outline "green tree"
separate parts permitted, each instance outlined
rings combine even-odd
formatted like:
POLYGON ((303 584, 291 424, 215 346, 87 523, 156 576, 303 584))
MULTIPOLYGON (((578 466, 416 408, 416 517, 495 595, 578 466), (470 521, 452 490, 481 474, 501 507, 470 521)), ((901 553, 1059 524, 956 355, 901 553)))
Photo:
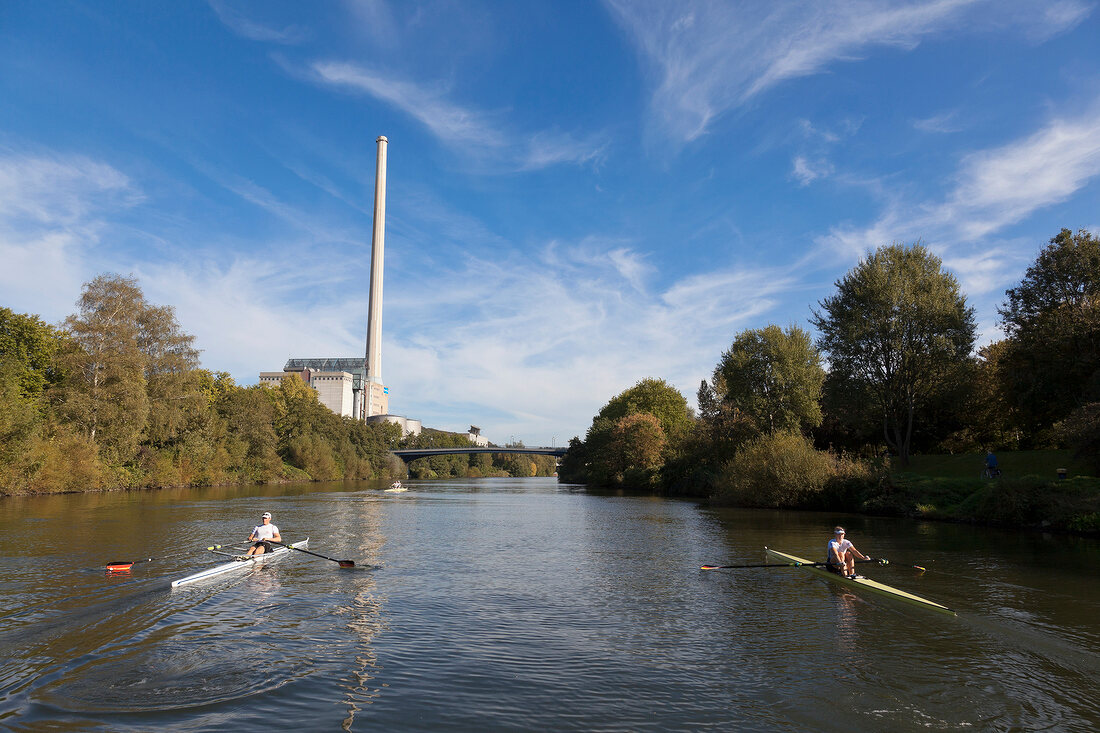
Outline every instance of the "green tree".
POLYGON ((669 441, 678 441, 690 431, 694 423, 694 416, 683 395, 676 389, 662 379, 646 378, 613 398, 600 411, 593 420, 605 419, 615 421, 630 414, 647 413, 656 417, 669 441))
POLYGON ((723 355, 714 372, 713 381, 717 398, 744 414, 767 432, 786 431, 803 432, 822 423, 820 401, 825 372, 821 365, 821 358, 807 332, 793 325, 785 331, 774 324, 761 329, 745 331, 738 335, 729 349, 723 355))
POLYGON ((578 445, 572 441, 560 473, 563 480, 601 485, 630 485, 652 486, 661 467, 686 440, 694 427, 695 419, 682 394, 662 380, 647 378, 613 398, 595 416, 583 442, 578 445), (649 448, 654 445, 660 446, 660 459, 655 465, 649 448), (638 420, 638 415, 648 415, 651 419, 638 420))
POLYGON ((1020 409, 1022 420, 1033 435, 1049 427, 1083 404, 1100 399, 1100 239, 1083 229, 1075 233, 1064 228, 1039 254, 1019 285, 1007 291, 1007 301, 1000 310, 1008 342, 1004 373, 1009 400, 1020 409))
POLYGON ((820 302, 820 310, 813 313, 813 324, 821 333, 817 346, 829 354, 831 370, 841 379, 850 381, 868 394, 879 416, 886 443, 907 465, 917 412, 947 386, 969 358, 975 331, 973 309, 967 306, 956 279, 942 268, 941 260, 918 243, 910 246, 897 244, 881 247, 863 260, 836 284, 837 294, 820 302))
POLYGON ((957 427, 937 446, 941 453, 983 452, 988 449, 1001 450, 1015 450, 1019 448, 1022 434, 1016 409, 1006 398, 1005 382, 1008 377, 1005 359, 1010 344, 1006 339, 983 346, 972 359, 970 365, 963 372, 954 391, 945 393, 942 398, 952 405, 957 427))
POLYGON ((584 483, 587 479, 587 468, 589 461, 587 445, 577 435, 570 439, 567 452, 563 457, 558 472, 559 482, 570 483, 584 483))
POLYGON ((29 468, 38 461, 34 449, 41 444, 37 439, 43 427, 42 393, 58 378, 53 363, 54 357, 63 342, 63 334, 33 315, 17 314, 6 308, 0 308, 0 491, 26 488, 29 468))
POLYGON ((138 346, 145 355, 146 390, 150 408, 145 437, 146 441, 156 447, 174 446, 184 439, 184 434, 207 409, 207 401, 202 391, 203 381, 198 373, 199 351, 193 347, 194 337, 181 331, 172 307, 147 305, 138 313, 139 331, 138 346))
POLYGON ((148 418, 149 404, 146 392, 146 356, 141 349, 141 314, 147 304, 135 278, 112 275, 101 275, 85 285, 78 303, 78 313, 68 318, 65 325, 72 338, 59 357, 68 380, 58 391, 61 415, 103 449, 109 462, 125 462, 133 458, 148 418))
POLYGON ((7 308, 0 307, 0 362, 5 372, 13 374, 17 380, 21 396, 29 400, 36 400, 58 377, 53 362, 63 340, 63 334, 34 315, 18 314, 7 308))
POLYGON ((217 397, 215 405, 217 412, 225 422, 227 435, 226 443, 230 453, 233 467, 242 471, 247 478, 256 481, 270 480, 278 476, 283 463, 277 452, 278 439, 275 430, 275 407, 268 387, 255 386, 250 388, 235 388, 227 390, 217 397))

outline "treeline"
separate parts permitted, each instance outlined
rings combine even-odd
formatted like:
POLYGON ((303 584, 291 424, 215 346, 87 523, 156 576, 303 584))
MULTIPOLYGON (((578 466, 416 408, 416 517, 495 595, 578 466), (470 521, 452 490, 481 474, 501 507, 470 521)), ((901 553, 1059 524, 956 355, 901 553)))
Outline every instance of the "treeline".
MULTIPOLYGON (((557 460, 554 456, 518 454, 477 453, 473 454, 447 454, 418 459, 409 463, 408 472, 410 477, 420 479, 445 478, 516 477, 554 476, 557 470, 557 460)), ((424 429, 420 435, 409 435, 402 444, 402 448, 435 448, 470 447, 470 441, 466 435, 429 429, 424 429)), ((523 448, 523 442, 516 442, 505 447, 523 448)))
MULTIPOLYGON (((897 477, 913 454, 1071 448, 1095 476, 1100 469, 1100 239, 1085 231, 1062 230, 1041 252, 999 310, 1005 338, 975 351, 975 321, 958 282, 925 246, 894 244, 880 248, 859 262, 811 312, 818 339, 797 326, 750 329, 737 335, 697 394, 699 413, 694 415, 682 394, 661 380, 647 379, 614 398, 595 416, 583 440, 574 437, 560 471, 561 481, 651 489, 746 506, 817 508, 935 514, 935 508, 897 477)), ((1046 477, 1005 480, 972 487, 980 495, 954 498, 959 518, 1059 524, 1068 528, 1100 530, 1100 493, 1093 478, 1052 483, 1046 477), (1052 510, 1052 491, 1077 498, 1052 510)))
POLYGON ((104 274, 84 286, 76 312, 57 328, 34 316, 0 308, 0 493, 14 494, 308 479, 320 480, 403 476, 404 465, 389 452, 399 444, 401 428, 390 424, 366 424, 338 416, 318 402, 316 392, 296 377, 284 379, 279 388, 237 386, 227 373, 200 369, 193 337, 181 331, 172 308, 148 303, 135 278, 104 274))

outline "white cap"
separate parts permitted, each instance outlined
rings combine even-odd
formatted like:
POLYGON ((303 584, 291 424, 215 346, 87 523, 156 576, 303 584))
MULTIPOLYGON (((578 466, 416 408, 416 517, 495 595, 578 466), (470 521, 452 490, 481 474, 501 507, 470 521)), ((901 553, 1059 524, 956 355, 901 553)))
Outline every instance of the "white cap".
POLYGON ((265 518, 270 519, 272 516, 270 512, 266 512, 262 514, 262 518, 265 518))

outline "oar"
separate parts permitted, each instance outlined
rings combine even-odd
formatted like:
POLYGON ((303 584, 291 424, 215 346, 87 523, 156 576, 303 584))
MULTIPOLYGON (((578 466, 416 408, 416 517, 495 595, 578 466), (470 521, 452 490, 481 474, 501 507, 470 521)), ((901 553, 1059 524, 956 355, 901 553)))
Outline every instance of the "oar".
POLYGON ((106 570, 112 572, 128 571, 135 564, 152 561, 159 560, 191 554, 190 552, 172 554, 159 557, 152 557, 130 561, 117 561, 106 563, 106 570))
MULTIPOLYGON (((725 565, 721 566, 713 565, 705 565, 701 566, 700 570, 734 569, 751 568, 777 568, 800 567, 814 566, 819 567, 828 565, 824 562, 808 562, 806 563, 759 564, 733 565, 725 565)), ((880 559, 869 558, 865 560, 856 560, 857 563, 865 563, 872 562, 884 564, 888 564, 888 562, 880 559)))
POLYGON ((701 570, 733 569, 752 568, 778 568, 797 567, 811 565, 823 565, 826 563, 785 563, 781 564, 757 564, 735 565, 724 565, 720 566, 714 565, 705 565, 701 566, 701 570))
POLYGON ((902 567, 912 568, 925 573, 928 569, 922 566, 909 564, 899 563, 892 563, 891 561, 884 559, 876 559, 876 561, 884 565, 893 564, 902 567))
POLYGON ((271 540, 266 540, 272 544, 282 546, 294 550, 315 556, 338 563, 341 568, 352 568, 356 566, 353 560, 340 560, 336 559, 300 548, 296 547, 291 544, 287 544, 271 540))

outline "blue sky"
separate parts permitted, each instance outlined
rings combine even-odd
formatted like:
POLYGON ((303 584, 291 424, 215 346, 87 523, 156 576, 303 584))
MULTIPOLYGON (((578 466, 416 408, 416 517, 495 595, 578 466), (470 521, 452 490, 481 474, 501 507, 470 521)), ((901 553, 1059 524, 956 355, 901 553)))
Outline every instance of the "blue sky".
POLYGON ((1063 227, 1100 230, 1100 9, 1086 0, 1007 0, 736 2, 211 2, 12 2, 0 4, 0 304, 56 323, 72 312, 82 283, 103 272, 134 273, 152 302, 174 306, 208 368, 229 371, 243 385, 294 357, 361 355, 364 351, 376 136, 389 137, 383 364, 393 411, 453 431, 477 423, 490 440, 559 445, 583 431, 606 400, 647 375, 667 379, 690 399, 739 331, 774 324, 807 327, 812 308, 865 253, 882 244, 923 240, 961 281, 986 343, 999 337, 997 307, 1047 240, 1063 227))

